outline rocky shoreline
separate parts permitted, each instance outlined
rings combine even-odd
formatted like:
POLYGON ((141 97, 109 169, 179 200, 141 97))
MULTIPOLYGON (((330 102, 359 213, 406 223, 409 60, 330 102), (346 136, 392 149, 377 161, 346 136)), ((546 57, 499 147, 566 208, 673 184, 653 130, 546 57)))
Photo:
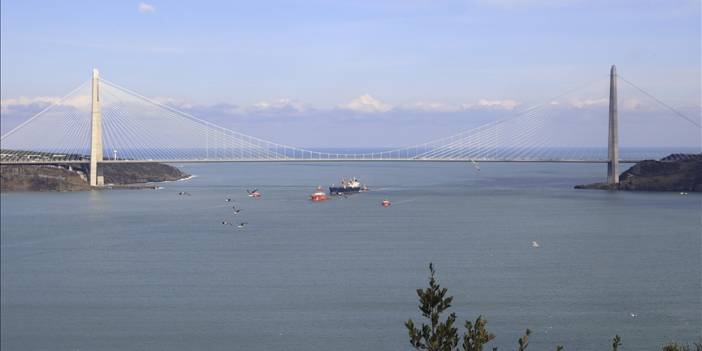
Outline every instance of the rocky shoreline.
MULTIPOLYGON (((87 180, 87 175, 89 170, 87 166, 45 165, 1 165, 0 170, 0 191, 4 192, 19 191, 83 191, 92 189, 87 180)), ((152 163, 139 163, 109 164, 100 164, 100 169, 105 179, 106 189, 152 189, 158 186, 149 183, 186 179, 190 176, 177 168, 166 164, 152 163)))
POLYGON ((605 183, 597 183, 582 185, 575 185, 576 189, 620 190, 629 191, 664 191, 687 192, 702 192, 702 154, 673 154, 659 160, 645 160, 637 163, 620 175, 620 182, 616 185, 612 185, 605 183))

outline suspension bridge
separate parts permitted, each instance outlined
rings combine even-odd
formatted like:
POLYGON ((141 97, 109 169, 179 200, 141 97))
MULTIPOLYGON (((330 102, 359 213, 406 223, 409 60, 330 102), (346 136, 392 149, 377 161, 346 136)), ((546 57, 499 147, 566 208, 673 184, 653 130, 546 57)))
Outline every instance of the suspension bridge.
POLYGON ((607 182, 618 183, 619 163, 632 163, 651 156, 639 152, 620 157, 618 82, 622 81, 675 116, 685 124, 684 132, 699 136, 701 124, 616 73, 616 67, 612 66, 608 76, 564 93, 514 114, 446 137, 411 146, 375 152, 353 153, 336 153, 311 150, 277 143, 241 133, 218 125, 101 78, 97 70, 93 70, 92 78, 65 96, 1 136, 0 164, 62 165, 89 164, 91 186, 103 186, 99 165, 108 163, 271 162, 348 162, 352 161, 477 162, 530 162, 607 163, 607 182), (584 123, 576 124, 572 118, 564 120, 560 114, 544 112, 558 104, 557 99, 608 78, 609 97, 602 104, 609 111, 587 116, 584 123), (594 141, 582 142, 594 133, 602 137, 594 141))

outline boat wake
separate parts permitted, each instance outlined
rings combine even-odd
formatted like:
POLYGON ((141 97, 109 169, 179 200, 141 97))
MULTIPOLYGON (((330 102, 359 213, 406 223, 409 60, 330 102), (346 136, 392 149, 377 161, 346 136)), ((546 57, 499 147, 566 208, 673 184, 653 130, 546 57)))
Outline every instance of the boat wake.
POLYGON ((190 180, 197 177, 197 175, 190 175, 190 176, 177 180, 174 182, 178 182, 190 180))
POLYGON ((190 176, 183 178, 175 180, 168 180, 156 182, 150 182, 152 183, 156 183, 161 184, 168 183, 185 181, 190 180, 198 176, 196 175, 190 175, 190 176))
POLYGON ((418 198, 414 198, 403 200, 404 201, 393 202, 393 206, 399 205, 402 204, 414 202, 421 199, 421 197, 416 197, 418 198))

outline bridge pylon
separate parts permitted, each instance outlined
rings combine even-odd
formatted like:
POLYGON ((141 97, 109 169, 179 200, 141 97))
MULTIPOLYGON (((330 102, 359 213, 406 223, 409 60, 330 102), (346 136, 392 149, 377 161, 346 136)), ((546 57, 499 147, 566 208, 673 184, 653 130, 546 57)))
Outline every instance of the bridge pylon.
POLYGON ((99 81, 99 73, 97 69, 93 69, 92 78, 92 97, 91 120, 91 136, 90 171, 89 181, 91 186, 100 186, 104 185, 104 178, 98 171, 98 163, 103 161, 102 125, 102 119, 100 102, 99 81))
POLYGON ((610 185, 619 184, 619 171, 618 122, 617 93, 617 77, 616 66, 612 64, 610 72, 610 83, 609 106, 609 118, 608 153, 608 161, 607 180, 610 185))

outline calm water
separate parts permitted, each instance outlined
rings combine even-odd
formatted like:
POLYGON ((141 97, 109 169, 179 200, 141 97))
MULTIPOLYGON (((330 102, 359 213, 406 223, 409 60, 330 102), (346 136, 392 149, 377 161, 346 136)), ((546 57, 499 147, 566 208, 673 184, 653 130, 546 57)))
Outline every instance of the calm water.
POLYGON ((1 228, 1 345, 3 350, 194 350, 198 349, 285 350, 409 350, 404 320, 419 317, 415 289, 426 285, 427 263, 435 262, 440 283, 449 288, 459 320, 485 315, 501 349, 513 349, 517 339, 527 326, 533 330, 530 349, 554 349, 558 343, 571 350, 606 349, 614 333, 622 334, 625 350, 654 350, 667 340, 696 341, 701 334, 701 200, 700 194, 628 193, 574 190, 571 185, 603 179, 604 165, 482 164, 480 173, 467 164, 352 163, 348 164, 241 164, 185 165, 184 170, 198 176, 192 180, 165 184, 162 190, 129 190, 71 193, 19 193, 2 195, 1 228), (374 191, 319 204, 306 200, 317 184, 328 185, 342 176, 359 176, 374 191), (240 219, 250 224, 243 232, 221 224, 223 219, 240 219), (225 197, 231 197, 244 209, 238 217, 233 217, 225 197), (261 200, 246 198, 245 188, 257 187, 264 193, 261 200), (379 202, 387 196, 394 206, 381 209, 379 202), (178 191, 189 191, 193 196, 177 196, 178 191), (540 242, 541 248, 531 248, 531 241, 540 242))

